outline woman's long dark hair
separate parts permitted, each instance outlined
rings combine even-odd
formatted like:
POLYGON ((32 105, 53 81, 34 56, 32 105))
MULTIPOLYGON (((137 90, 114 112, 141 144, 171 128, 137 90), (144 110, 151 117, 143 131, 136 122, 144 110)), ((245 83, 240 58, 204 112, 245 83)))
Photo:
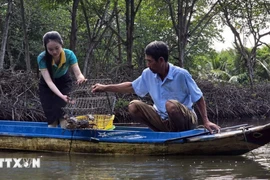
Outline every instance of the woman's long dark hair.
POLYGON ((46 62, 46 66, 52 79, 53 80, 54 80, 52 72, 52 59, 53 59, 51 55, 49 53, 47 49, 47 45, 50 40, 56 41, 57 42, 63 46, 63 41, 60 34, 56 31, 49 31, 51 32, 47 32, 43 37, 43 42, 45 49, 45 54, 44 58, 46 62))

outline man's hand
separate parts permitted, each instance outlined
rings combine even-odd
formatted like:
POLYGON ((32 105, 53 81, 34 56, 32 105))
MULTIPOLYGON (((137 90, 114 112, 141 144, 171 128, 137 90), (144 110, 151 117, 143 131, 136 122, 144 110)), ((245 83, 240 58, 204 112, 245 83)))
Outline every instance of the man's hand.
POLYGON ((217 125, 209 121, 206 121, 206 123, 204 123, 204 127, 212 134, 215 132, 219 133, 220 131, 220 126, 217 125))
POLYGON ((94 85, 90 88, 92 88, 91 92, 93 93, 98 92, 104 92, 105 90, 105 86, 107 85, 100 84, 98 83, 94 85))

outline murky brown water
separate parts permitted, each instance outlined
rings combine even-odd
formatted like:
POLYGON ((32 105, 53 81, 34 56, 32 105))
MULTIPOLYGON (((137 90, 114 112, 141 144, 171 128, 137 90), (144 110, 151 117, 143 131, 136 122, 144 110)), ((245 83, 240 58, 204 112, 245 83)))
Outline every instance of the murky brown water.
POLYGON ((40 168, 10 168, 4 167, 0 168, 1 179, 17 179, 21 180, 26 179, 78 179, 78 180, 85 179, 152 179, 162 180, 177 179, 218 179, 270 179, 270 144, 243 156, 219 156, 209 157, 187 156, 184 157, 174 156, 163 157, 159 156, 108 156, 74 155, 51 153, 37 153, 15 152, 0 152, 0 158, 40 158, 40 168))

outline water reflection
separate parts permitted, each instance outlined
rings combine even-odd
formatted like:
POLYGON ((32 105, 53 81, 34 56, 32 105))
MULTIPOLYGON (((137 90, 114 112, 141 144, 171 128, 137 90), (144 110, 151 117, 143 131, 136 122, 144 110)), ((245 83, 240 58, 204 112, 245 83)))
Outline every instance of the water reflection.
POLYGON ((36 169, 30 168, 0 168, 1 175, 1 179, 29 179, 30 176, 36 179, 100 179, 218 179, 270 179, 270 144, 244 156, 217 156, 211 157, 201 156, 167 156, 169 157, 156 156, 97 156, 81 154, 79 155, 75 155, 51 153, 36 153, 14 152, 0 152, 0 158, 40 158, 41 162, 41 167, 36 169))

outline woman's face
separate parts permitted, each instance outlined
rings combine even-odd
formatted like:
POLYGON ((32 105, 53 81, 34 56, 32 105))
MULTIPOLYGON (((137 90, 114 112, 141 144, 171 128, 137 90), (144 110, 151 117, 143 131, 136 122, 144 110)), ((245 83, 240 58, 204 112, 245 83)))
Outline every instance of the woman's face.
POLYGON ((47 48, 48 53, 51 55, 52 55, 53 59, 58 59, 60 56, 60 54, 62 50, 62 45, 58 42, 53 40, 49 40, 49 41, 46 46, 47 48))

